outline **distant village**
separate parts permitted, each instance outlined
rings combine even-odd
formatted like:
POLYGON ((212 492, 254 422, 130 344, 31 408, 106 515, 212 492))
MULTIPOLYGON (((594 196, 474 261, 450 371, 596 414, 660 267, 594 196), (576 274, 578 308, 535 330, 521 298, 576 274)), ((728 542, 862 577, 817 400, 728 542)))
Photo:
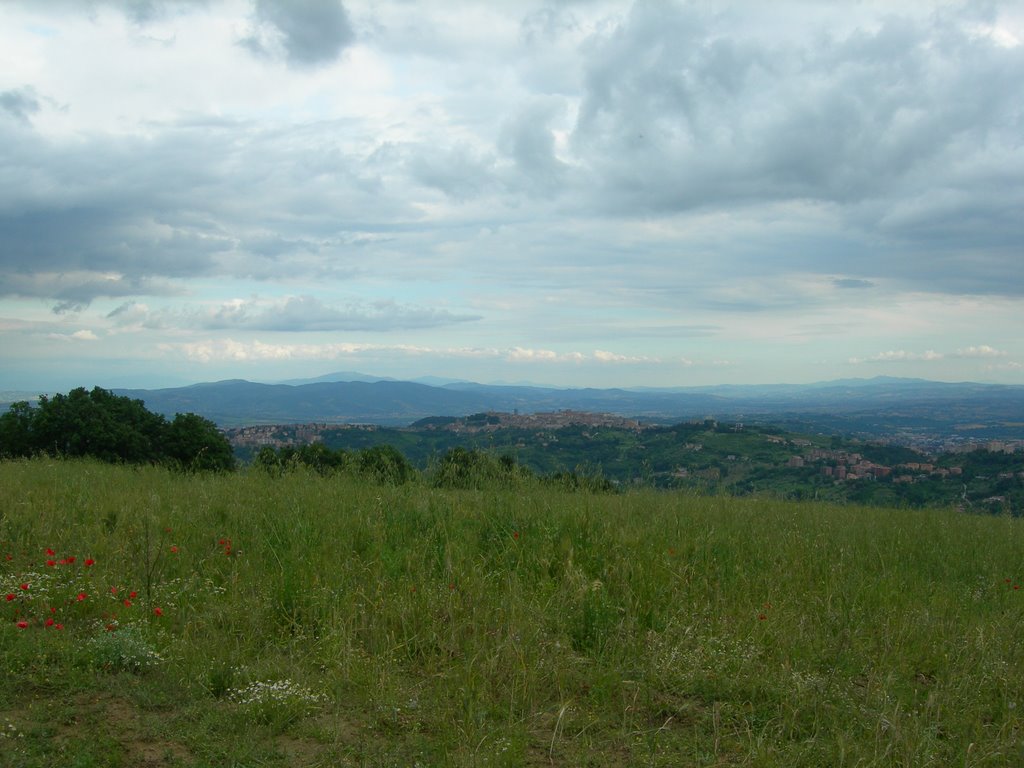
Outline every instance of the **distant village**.
MULTIPOLYGON (((458 434, 473 434, 507 428, 526 429, 558 429, 572 426, 605 427, 640 431, 646 427, 637 420, 614 415, 570 410, 527 414, 490 412, 457 418, 430 420, 416 429, 451 431, 458 434)), ((307 423, 292 425, 258 425, 227 429, 223 432, 235 448, 260 448, 266 446, 277 448, 306 445, 321 440, 325 432, 346 429, 376 431, 380 426, 368 424, 307 423)))
MULTIPOLYGON (((793 455, 785 465, 790 468, 802 468, 811 464, 821 465, 821 475, 839 481, 850 481, 864 479, 890 479, 895 483, 912 483, 919 479, 930 478, 943 479, 961 477, 964 470, 959 466, 940 466, 927 462, 906 462, 890 466, 875 463, 867 460, 859 453, 842 450, 833 450, 814 448, 800 455, 793 455)), ((986 450, 990 452, 1011 454, 1024 450, 1024 441, 989 441, 971 445, 955 452, 964 453, 974 450, 986 450)), ((781 438, 768 436, 770 442, 787 442, 781 438)), ((1012 478, 1015 473, 1009 472, 999 476, 1005 479, 1012 478)), ((809 441, 796 440, 792 443, 810 445, 809 441)), ((1024 479, 1024 471, 1019 474, 1024 479)))

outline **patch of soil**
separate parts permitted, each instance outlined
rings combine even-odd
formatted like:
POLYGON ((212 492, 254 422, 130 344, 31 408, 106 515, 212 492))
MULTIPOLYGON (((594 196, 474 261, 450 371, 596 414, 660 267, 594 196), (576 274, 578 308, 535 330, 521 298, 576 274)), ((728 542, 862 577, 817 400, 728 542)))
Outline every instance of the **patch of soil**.
POLYGON ((191 765, 194 760, 189 750, 180 743, 154 736, 146 720, 146 714, 130 701, 124 698, 105 694, 78 696, 75 702, 76 709, 82 714, 73 722, 60 724, 59 737, 79 736, 80 720, 104 723, 104 728, 120 745, 124 751, 125 764, 142 768, 158 768, 162 766, 191 765))

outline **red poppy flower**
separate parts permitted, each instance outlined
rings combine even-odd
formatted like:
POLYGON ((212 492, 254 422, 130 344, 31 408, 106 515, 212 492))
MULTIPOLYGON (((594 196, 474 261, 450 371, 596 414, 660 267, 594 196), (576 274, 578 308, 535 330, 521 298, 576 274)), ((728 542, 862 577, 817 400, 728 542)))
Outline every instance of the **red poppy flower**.
POLYGON ((73 564, 76 560, 76 556, 69 556, 65 558, 65 562, 68 564, 73 564))
POLYGON ((28 591, 30 586, 28 583, 23 583, 20 585, 20 589, 24 591, 28 591))
POLYGON ((84 561, 84 565, 88 567, 94 565, 95 561, 93 558, 88 558, 84 561))
POLYGON ((124 599, 123 604, 127 607, 132 607, 132 602, 128 599, 124 599))
POLYGON ((45 624, 47 627, 51 627, 55 624, 55 620, 51 617, 47 618, 45 624))
POLYGON ((162 608, 156 606, 153 610, 154 615, 158 616, 162 616, 163 614, 162 608))
POLYGON ((58 623, 54 625, 54 628, 58 630, 62 630, 64 629, 64 625, 62 623, 58 623))
POLYGON ((56 561, 55 561, 51 559, 46 561, 46 564, 48 567, 52 567, 56 565, 56 561))
POLYGON ((47 547, 46 551, 46 555, 51 557, 55 555, 55 551, 47 547))
POLYGON ((129 594, 129 599, 133 599, 137 598, 137 591, 132 590, 129 594))
POLYGON ((12 601, 16 599, 16 595, 12 593, 8 593, 6 596, 6 600, 9 602, 12 601))
POLYGON ((111 594, 115 594, 116 595, 118 591, 118 589, 116 586, 112 586, 110 589, 111 594))
POLYGON ((179 549, 176 545, 172 545, 170 548, 170 552, 175 554, 178 553, 179 549))
POLYGON ((28 621, 22 620, 17 622, 17 627, 21 629, 26 629, 29 625, 28 621))
POLYGON ((87 599, 87 594, 84 592, 79 592, 76 598, 79 602, 83 601, 87 599))

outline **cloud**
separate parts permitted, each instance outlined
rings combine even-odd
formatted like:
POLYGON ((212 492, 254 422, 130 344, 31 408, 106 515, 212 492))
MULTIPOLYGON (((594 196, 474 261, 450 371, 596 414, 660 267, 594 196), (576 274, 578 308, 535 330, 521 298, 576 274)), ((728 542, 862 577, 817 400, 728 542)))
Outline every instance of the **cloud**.
POLYGON ((69 334, 55 333, 47 334, 47 338, 60 341, 71 342, 75 341, 86 342, 96 341, 99 339, 94 332, 88 329, 84 329, 69 334))
POLYGON ((206 5, 209 0, 106 0, 114 7, 123 11, 127 17, 136 23, 142 25, 161 19, 168 15, 185 10, 190 7, 206 5))
POLYGON ((556 157, 555 140, 552 125, 564 110, 564 100, 554 97, 536 97, 528 103, 520 107, 516 114, 507 119, 501 129, 497 143, 499 148, 513 163, 519 179, 515 184, 523 184, 533 193, 543 196, 552 195, 560 191, 569 170, 566 164, 556 157))
POLYGON ((278 0, 255 0, 255 27, 240 43, 258 55, 275 55, 279 49, 290 64, 302 67, 315 66, 333 62, 356 38, 347 13, 340 0, 289 0, 285 3, 278 0))
POLYGON ((849 278, 838 278, 833 281, 833 285, 837 288, 842 289, 861 289, 872 288, 875 284, 868 280, 849 278))
MULTIPOLYGON (((657 358, 653 358, 641 356, 636 356, 624 355, 601 350, 594 350, 593 357, 596 361, 604 363, 623 364, 652 363, 661 362, 657 358)), ((683 364, 692 364, 692 361, 685 360, 683 364)))
POLYGON ((985 370, 994 372, 1003 371, 1017 372, 1024 371, 1024 364, 1014 361, 1010 361, 1005 363, 990 365, 985 367, 985 370))
POLYGON ((585 359, 582 354, 577 352, 561 353, 547 349, 538 349, 518 347, 514 347, 506 351, 505 358, 511 362, 581 362, 585 359))
POLYGON ((153 137, 85 137, 71 144, 39 136, 5 135, 0 120, 0 141, 10 150, 0 155, 0 236, 5 255, 0 264, 0 294, 48 297, 82 306, 101 296, 166 294, 168 281, 216 275, 265 279, 339 276, 353 271, 350 265, 366 263, 355 251, 387 242, 399 221, 414 221, 417 216, 404 199, 383 196, 371 177, 360 174, 367 158, 335 152, 331 126, 320 126, 296 146, 273 130, 241 125, 197 131, 186 125, 165 127, 153 137), (99 275, 119 274, 120 287, 99 275), (72 276, 81 278, 79 286, 72 285, 72 276))
POLYGON ((19 121, 27 124, 30 116, 40 111, 40 102, 35 90, 30 85, 20 88, 0 91, 0 111, 5 112, 19 121))
MULTIPOLYGON (((586 198, 595 209, 614 215, 670 215, 702 209, 735 210, 776 201, 808 201, 831 208, 855 231, 884 235, 888 243, 919 250, 895 265, 887 247, 863 251, 859 266, 878 275, 904 272, 922 283, 940 283, 949 290, 958 275, 978 273, 971 290, 999 291, 997 274, 1012 275, 1024 232, 1024 189, 1019 182, 1024 156, 1018 129, 1024 115, 1024 47, 1005 48, 984 37, 972 37, 957 16, 940 12, 930 16, 890 15, 860 26, 858 17, 828 19, 830 34, 809 34, 805 23, 786 35, 768 23, 762 33, 737 16, 737 6, 712 16, 691 5, 639 2, 609 33, 594 35, 584 51, 585 80, 577 120, 569 141, 588 180, 586 198)), ((1013 277, 1001 290, 1024 292, 1024 278, 1013 277)))
POLYGON ((891 362, 916 362, 920 361, 929 362, 939 361, 946 357, 944 354, 930 350, 920 353, 908 352, 904 350, 892 350, 880 353, 867 358, 849 358, 850 364, 858 364, 876 362, 890 363, 891 362))
POLYGON ((980 359, 1005 357, 1007 353, 987 345, 980 345, 958 350, 949 356, 959 358, 982 358, 980 359))
POLYGON ((168 296, 182 293, 182 289, 164 280, 85 270, 70 270, 66 272, 41 272, 25 274, 21 272, 4 272, 0 267, 0 295, 53 300, 53 313, 60 314, 84 309, 95 299, 100 297, 111 298, 141 295, 159 295, 168 296))
POLYGON ((943 353, 930 350, 920 353, 908 352, 903 350, 883 352, 867 358, 850 358, 848 362, 852 364, 860 364, 874 362, 931 362, 949 359, 997 359, 1006 357, 1008 353, 985 344, 959 349, 953 352, 943 353))
POLYGON ((350 356, 388 354, 406 356, 421 356, 428 355, 444 357, 495 358, 500 354, 497 350, 453 347, 445 348, 410 345, 386 345, 366 343, 294 344, 273 344, 260 341, 244 342, 229 338, 179 343, 162 343, 159 348, 165 352, 181 352, 190 360, 205 363, 221 361, 308 360, 331 360, 350 356))
POLYGON ((404 148, 405 164, 412 179, 424 185, 441 191, 449 198, 456 201, 465 201, 493 190, 497 182, 495 171, 496 160, 493 154, 465 142, 457 142, 448 147, 436 147, 412 145, 404 148))
MULTIPOLYGON (((507 348, 437 347, 417 345, 395 345, 363 343, 295 344, 276 344, 259 341, 243 341, 227 338, 191 342, 162 344, 161 349, 168 352, 181 352, 188 358, 197 362, 283 360, 326 360, 344 357, 372 355, 425 356, 448 358, 499 360, 516 363, 566 364, 601 363, 658 363, 662 361, 649 358, 624 356, 602 351, 587 354, 573 351, 563 352, 540 348, 511 347, 507 348)), ((690 360, 683 364, 692 365, 690 360)))
POLYGON ((392 301, 380 301, 369 304, 350 304, 340 308, 328 305, 312 296, 293 296, 280 301, 236 300, 224 303, 213 312, 206 313, 197 318, 197 326, 204 330, 241 330, 290 332, 311 331, 387 331, 401 329, 428 328, 478 320, 480 315, 464 315, 442 310, 411 306, 402 306, 392 301))
POLYGON ((882 3, 609 2, 440 3, 235 0, 0 0, 0 48, 11 53, 0 95, 0 305, 5 316, 54 321, 34 336, 89 327, 138 345, 235 336, 242 355, 301 354, 299 333, 404 333, 446 360, 459 348, 485 368, 526 364, 642 379, 646 355, 678 370, 681 354, 694 361, 732 359, 736 378, 754 374, 752 359, 785 375, 814 360, 898 365, 918 362, 943 375, 1016 359, 1024 284, 1019 245, 1024 241, 1024 59, 1019 13, 1003 4, 882 7, 882 3), (904 349, 872 346, 902 327, 904 349), (269 346, 258 352, 246 346, 256 334, 269 346), (999 342, 999 354, 971 341, 999 342), (174 305, 157 297, 189 296, 174 305))

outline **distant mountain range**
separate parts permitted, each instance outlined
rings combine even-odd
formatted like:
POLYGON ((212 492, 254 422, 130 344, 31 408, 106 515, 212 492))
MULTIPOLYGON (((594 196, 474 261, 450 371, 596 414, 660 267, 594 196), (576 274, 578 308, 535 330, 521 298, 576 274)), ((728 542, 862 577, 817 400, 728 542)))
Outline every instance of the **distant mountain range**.
POLYGON ((558 388, 534 385, 488 384, 437 378, 403 381, 352 372, 341 372, 320 377, 272 384, 230 380, 164 389, 114 389, 114 393, 143 400, 149 409, 168 416, 192 411, 225 427, 261 424, 350 423, 404 426, 430 416, 462 416, 488 411, 530 413, 571 410, 613 414, 656 423, 670 423, 703 418, 784 425, 788 428, 867 436, 904 435, 965 435, 978 438, 1024 438, 1024 386, 941 382, 900 378, 847 379, 803 385, 731 385, 665 388, 558 388))
POLYGON ((984 437, 1024 437, 1024 386, 940 382, 900 378, 848 379, 804 385, 768 385, 661 388, 566 389, 520 385, 491 385, 445 380, 400 381, 354 373, 339 373, 314 379, 271 384, 232 380, 155 390, 119 389, 115 393, 143 400, 149 409, 168 415, 180 412, 196 412, 223 426, 301 423, 355 423, 403 426, 430 416, 461 416, 487 411, 531 413, 564 410, 610 413, 662 424, 707 417, 737 421, 786 423, 823 430, 870 435, 904 431, 947 434, 962 429, 984 437))

